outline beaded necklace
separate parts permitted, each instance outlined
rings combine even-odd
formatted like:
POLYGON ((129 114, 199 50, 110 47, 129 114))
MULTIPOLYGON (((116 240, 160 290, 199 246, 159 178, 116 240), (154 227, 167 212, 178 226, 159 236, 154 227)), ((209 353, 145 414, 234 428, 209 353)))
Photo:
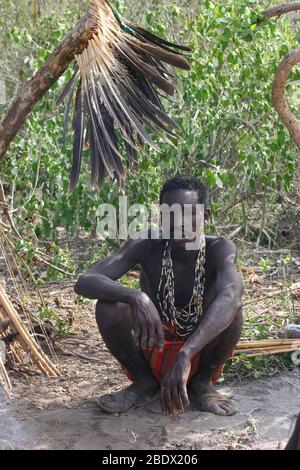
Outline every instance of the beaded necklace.
POLYGON ((165 321, 172 324, 177 334, 182 337, 187 336, 193 332, 203 313, 203 299, 205 280, 205 261, 206 249, 205 238, 203 235, 201 244, 195 265, 195 277, 193 289, 193 293, 189 302, 184 308, 176 308, 175 303, 175 283, 173 265, 170 242, 166 241, 162 259, 162 266, 160 280, 157 295, 157 297, 164 320, 165 321))

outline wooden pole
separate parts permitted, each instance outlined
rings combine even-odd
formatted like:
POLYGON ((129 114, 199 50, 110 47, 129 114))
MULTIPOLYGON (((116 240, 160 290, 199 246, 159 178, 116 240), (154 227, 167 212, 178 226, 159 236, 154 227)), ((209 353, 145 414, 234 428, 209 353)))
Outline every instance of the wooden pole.
POLYGON ((299 346, 300 348, 300 339, 279 339, 277 340, 270 340, 248 341, 243 341, 238 343, 236 347, 237 350, 246 348, 248 349, 263 348, 293 346, 296 348, 299 346))
POLYGON ((242 354, 246 354, 248 356, 255 356, 270 355, 289 352, 300 351, 300 339, 284 339, 282 340, 270 340, 251 342, 244 341, 237 344, 234 356, 238 356, 242 354))

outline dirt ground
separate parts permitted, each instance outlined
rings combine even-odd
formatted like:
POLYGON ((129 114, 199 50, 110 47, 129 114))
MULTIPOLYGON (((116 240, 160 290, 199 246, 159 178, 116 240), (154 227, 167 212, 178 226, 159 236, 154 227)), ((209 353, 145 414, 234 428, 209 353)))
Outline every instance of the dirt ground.
POLYGON ((71 336, 55 343, 56 361, 62 374, 60 378, 48 378, 36 373, 32 375, 21 374, 17 370, 9 372, 13 387, 12 397, 9 401, 0 390, 0 449, 164 449, 276 449, 286 441, 291 431, 291 427, 300 408, 300 368, 266 380, 248 380, 240 382, 226 382, 218 387, 226 393, 233 396, 237 403, 238 413, 232 417, 220 417, 198 411, 193 404, 188 412, 183 416, 172 418, 161 415, 159 403, 121 415, 112 416, 102 412, 95 403, 95 399, 102 394, 119 389, 129 384, 116 361, 109 355, 97 331, 94 315, 94 306, 92 302, 76 305, 71 283, 63 287, 57 285, 47 286, 47 300, 60 310, 73 316, 74 324, 71 336))
POLYGON ((53 398, 53 392, 43 390, 43 399, 30 404, 30 397, 16 399, 7 405, 2 397, 0 408, 0 449, 74 449, 88 450, 163 449, 190 449, 194 450, 217 449, 274 449, 282 448, 291 432, 291 426, 299 409, 300 372, 290 374, 268 380, 250 381, 237 386, 230 385, 224 391, 233 392, 238 404, 238 414, 232 417, 218 417, 211 414, 199 412, 193 407, 184 416, 173 418, 162 416, 158 404, 141 410, 136 410, 120 416, 110 416, 101 412, 93 402, 87 385, 79 403, 72 403, 68 396, 61 392, 60 399, 53 398))

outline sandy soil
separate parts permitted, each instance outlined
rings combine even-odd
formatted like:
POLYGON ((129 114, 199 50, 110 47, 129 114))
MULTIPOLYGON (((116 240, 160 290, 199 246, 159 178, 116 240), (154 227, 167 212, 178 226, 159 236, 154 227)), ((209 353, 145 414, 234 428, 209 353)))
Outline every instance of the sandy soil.
POLYGON ((238 414, 232 417, 218 417, 208 413, 199 412, 194 406, 182 417, 170 418, 161 415, 159 404, 117 416, 111 416, 100 411, 91 398, 88 385, 77 405, 62 392, 60 399, 52 398, 53 392, 42 390, 40 404, 32 402, 29 397, 17 398, 7 405, 3 399, 0 402, 0 449, 102 449, 106 450, 145 449, 194 449, 277 449, 283 447, 291 431, 291 426, 299 409, 300 371, 267 380, 249 381, 239 385, 222 387, 223 391, 234 394, 238 407, 238 414))
POLYGON ((72 285, 65 285, 64 290, 54 285, 48 292, 48 301, 56 305, 56 310, 72 316, 74 321, 73 334, 67 339, 57 342, 55 347, 57 359, 62 376, 58 378, 47 378, 37 373, 26 375, 16 371, 9 371, 13 386, 13 396, 8 402, 0 388, 0 449, 178 449, 277 449, 280 441, 283 445, 290 433, 292 424, 300 408, 300 369, 270 379, 227 383, 218 387, 226 393, 233 395, 237 402, 238 414, 232 417, 217 417, 211 414, 199 412, 194 406, 183 416, 171 418, 161 415, 159 404, 154 405, 122 415, 111 416, 102 412, 95 403, 95 398, 104 393, 122 388, 129 383, 122 373, 118 364, 108 353, 98 333, 94 317, 94 304, 90 303, 76 306, 72 285))

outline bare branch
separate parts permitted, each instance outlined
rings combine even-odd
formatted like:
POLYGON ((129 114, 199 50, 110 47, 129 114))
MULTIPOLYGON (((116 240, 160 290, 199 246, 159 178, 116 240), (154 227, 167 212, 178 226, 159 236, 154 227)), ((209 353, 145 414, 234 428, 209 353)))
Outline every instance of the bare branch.
MULTIPOLYGON (((300 122, 292 112, 289 107, 285 98, 285 88, 290 72, 295 65, 300 62, 300 47, 287 53, 281 62, 274 77, 272 93, 273 104, 279 115, 283 123, 290 133, 299 149, 300 149, 300 122)), ((286 3, 274 6, 264 11, 263 16, 266 20, 275 17, 279 17, 284 14, 291 12, 300 10, 300 2, 293 2, 291 3, 286 3)))
POLYGON ((278 17, 286 13, 288 13, 294 11, 300 10, 300 2, 295 2, 293 3, 286 3, 278 5, 275 6, 268 9, 263 12, 263 17, 264 15, 265 19, 269 19, 274 17, 278 17))
POLYGON ((273 103, 281 119, 286 127, 293 137, 295 142, 300 150, 300 122, 292 112, 289 107, 285 98, 285 88, 290 72, 295 65, 300 62, 300 46, 285 55, 276 72, 273 84, 272 95, 273 103))

